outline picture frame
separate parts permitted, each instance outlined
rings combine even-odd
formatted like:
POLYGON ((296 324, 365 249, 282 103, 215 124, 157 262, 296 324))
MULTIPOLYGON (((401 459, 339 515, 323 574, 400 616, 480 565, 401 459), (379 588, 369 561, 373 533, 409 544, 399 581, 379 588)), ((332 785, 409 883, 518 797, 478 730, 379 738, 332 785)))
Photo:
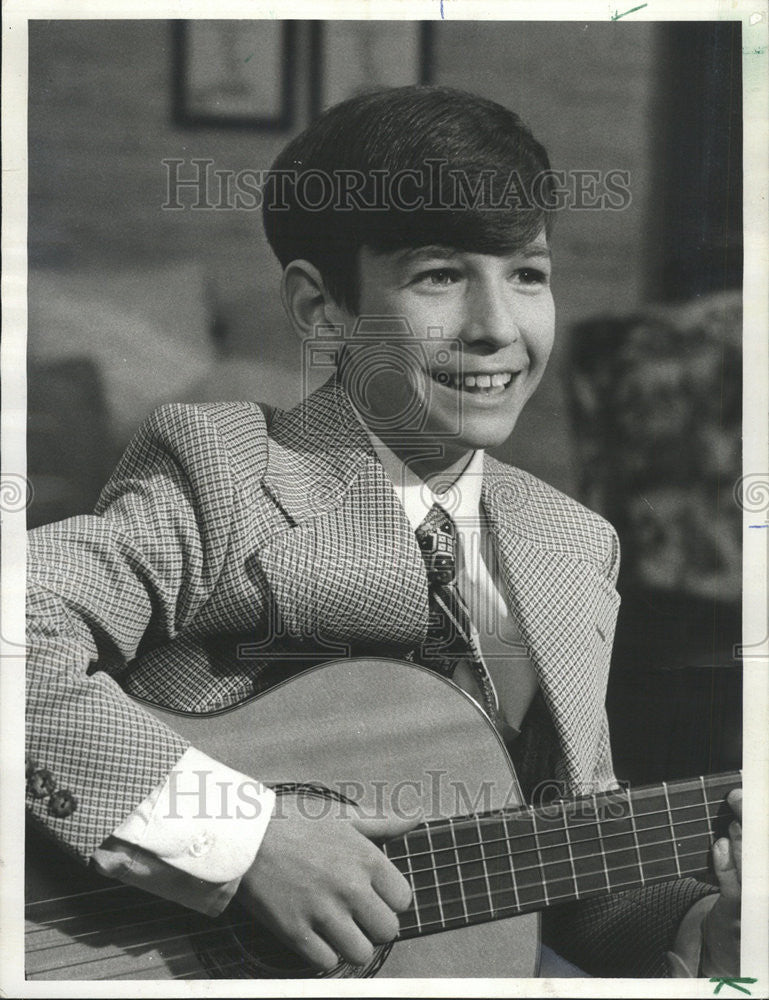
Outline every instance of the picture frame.
POLYGON ((432 78, 432 23, 427 21, 362 21, 336 20, 311 22, 310 37, 310 114, 313 119, 328 107, 356 94, 380 86, 396 86, 430 83, 432 78), (400 58, 392 59, 397 50, 400 58))
POLYGON ((285 131, 293 124, 294 102, 295 22, 289 20, 178 20, 173 23, 173 120, 178 126, 197 128, 257 129, 264 131, 285 131))

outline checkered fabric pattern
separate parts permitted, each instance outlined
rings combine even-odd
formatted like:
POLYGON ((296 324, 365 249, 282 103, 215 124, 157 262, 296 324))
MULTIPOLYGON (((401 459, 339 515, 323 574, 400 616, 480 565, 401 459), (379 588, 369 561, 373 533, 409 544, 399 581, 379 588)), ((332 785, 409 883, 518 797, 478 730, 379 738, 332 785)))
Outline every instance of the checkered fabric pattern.
MULTIPOLYGON (((426 639, 429 616, 427 573, 414 533, 342 387, 333 379, 297 408, 269 415, 255 403, 163 406, 145 422, 103 491, 94 513, 32 530, 28 545, 28 753, 36 768, 49 772, 54 791, 68 793, 77 808, 62 817, 52 794, 28 795, 29 812, 65 847, 84 861, 175 765, 187 744, 128 697, 131 692, 169 708, 198 712, 235 704, 309 661, 367 652, 402 658, 426 639)), ((543 726, 525 720, 521 763, 532 785, 546 777, 562 780, 567 792, 597 791, 614 784, 604 702, 618 598, 614 587, 620 558, 616 535, 607 522, 536 478, 486 457, 482 500, 496 543, 508 600, 538 676, 543 726)), ((623 913, 623 895, 598 913, 584 905, 576 919, 586 944, 622 962, 632 928, 635 948, 660 960, 658 913, 678 913, 681 891, 672 885, 638 897, 630 924, 604 916, 623 913)))

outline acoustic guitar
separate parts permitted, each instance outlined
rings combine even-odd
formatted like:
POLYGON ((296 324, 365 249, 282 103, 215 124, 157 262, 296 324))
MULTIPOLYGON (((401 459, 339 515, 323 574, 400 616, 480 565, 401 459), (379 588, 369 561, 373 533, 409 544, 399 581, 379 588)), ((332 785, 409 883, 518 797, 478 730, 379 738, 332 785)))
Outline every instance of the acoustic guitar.
POLYGON ((413 905, 400 916, 400 932, 394 943, 380 948, 365 968, 341 963, 329 974, 312 969, 232 903, 218 919, 209 919, 148 894, 95 876, 33 831, 28 840, 26 962, 28 979, 155 979, 348 977, 379 975, 389 977, 529 977, 537 974, 539 955, 539 912, 546 907, 688 876, 708 876, 712 838, 725 834, 731 815, 724 796, 742 781, 738 772, 555 801, 533 808, 522 805, 512 763, 495 729, 471 697, 443 677, 407 662, 371 658, 336 661, 311 669, 230 710, 195 717, 146 706, 205 753, 283 790, 301 791, 309 815, 355 802, 364 814, 422 809, 424 822, 404 836, 387 841, 382 849, 413 885, 413 905))

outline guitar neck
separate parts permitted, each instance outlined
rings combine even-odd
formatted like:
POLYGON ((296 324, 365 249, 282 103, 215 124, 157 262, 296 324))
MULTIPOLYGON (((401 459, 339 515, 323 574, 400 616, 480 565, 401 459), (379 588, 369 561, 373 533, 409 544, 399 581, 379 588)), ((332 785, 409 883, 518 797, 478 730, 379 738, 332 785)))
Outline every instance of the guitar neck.
POLYGON ((724 799, 730 790, 741 785, 740 771, 625 790, 620 790, 547 804, 429 822, 384 846, 388 856, 415 888, 411 908, 401 916, 400 938, 408 938, 516 915, 564 903, 691 876, 704 876, 709 871, 712 839, 725 833, 731 813, 724 799))

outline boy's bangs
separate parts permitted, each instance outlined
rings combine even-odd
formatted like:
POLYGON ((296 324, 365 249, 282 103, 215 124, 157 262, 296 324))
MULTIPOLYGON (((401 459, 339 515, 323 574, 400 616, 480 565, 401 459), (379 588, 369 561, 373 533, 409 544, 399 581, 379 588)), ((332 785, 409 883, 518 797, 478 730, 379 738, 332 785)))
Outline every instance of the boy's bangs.
POLYGON ((361 242, 380 252, 385 252, 414 247, 436 245, 470 253, 508 255, 519 251, 543 234, 550 235, 552 214, 538 208, 510 210, 476 207, 462 210, 448 210, 432 211, 422 208, 411 213, 393 212, 386 217, 381 217, 361 235, 361 242))

